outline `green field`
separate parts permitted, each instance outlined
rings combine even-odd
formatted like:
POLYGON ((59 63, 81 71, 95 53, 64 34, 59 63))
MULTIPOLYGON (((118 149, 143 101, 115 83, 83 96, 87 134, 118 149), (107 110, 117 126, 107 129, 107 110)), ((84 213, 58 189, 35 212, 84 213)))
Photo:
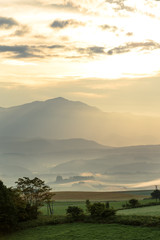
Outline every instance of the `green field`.
MULTIPOLYGON (((66 210, 68 207, 69 206, 77 206, 83 209, 85 213, 86 209, 85 202, 83 201, 68 201, 66 202, 55 202, 54 205, 54 214, 55 216, 60 215, 64 215, 66 214, 66 210)), ((116 201, 114 202, 110 202, 110 207, 113 207, 114 209, 118 209, 122 207, 122 204, 126 203, 126 201, 122 201, 116 202, 116 201)), ((44 206, 39 210, 45 215, 47 215, 47 208, 48 207, 44 206)))
POLYGON ((82 224, 77 223, 79 224, 65 224, 53 226, 49 226, 39 227, 32 229, 24 230, 13 234, 7 237, 2 237, 1 240, 57 240, 111 240, 120 240, 118 239, 125 240, 159 240, 160 238, 160 229, 154 228, 150 228, 136 227, 120 225, 112 224, 109 225, 105 224, 82 224))
POLYGON ((120 210, 116 213, 119 215, 130 215, 145 216, 158 216, 159 218, 160 214, 160 206, 152 206, 148 207, 145 207, 132 209, 120 210))
MULTIPOLYGON (((66 210, 68 207, 69 206, 78 206, 84 210, 84 211, 86 210, 85 201, 55 201, 54 204, 54 214, 55 216, 60 215, 64 215, 66 214, 66 210)), ((111 208, 112 206, 114 209, 118 209, 122 208, 122 206, 124 203, 125 205, 127 201, 113 201, 109 203, 111 208)), ((139 202, 142 204, 146 204, 150 202, 155 202, 155 200, 151 199, 147 199, 145 200, 140 200, 139 202)), ((48 207, 44 206, 39 210, 45 215, 47 215, 47 208, 48 207)))
MULTIPOLYGON (((85 206, 85 202, 77 202, 79 201, 74 202, 70 201, 72 202, 66 201, 67 202, 60 201, 62 202, 54 202, 54 214, 55 216, 60 215, 66 215, 66 210, 68 207, 69 206, 78 206, 84 210, 84 212, 86 208, 85 206)), ((47 215, 47 208, 48 207, 44 206, 39 210, 41 211, 43 215, 47 215)))

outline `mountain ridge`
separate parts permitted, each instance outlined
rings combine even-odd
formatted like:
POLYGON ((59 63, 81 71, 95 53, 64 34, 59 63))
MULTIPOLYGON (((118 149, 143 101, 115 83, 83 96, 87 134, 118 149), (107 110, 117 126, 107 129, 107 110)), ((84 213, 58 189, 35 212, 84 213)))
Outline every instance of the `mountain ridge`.
POLYGON ((113 146, 149 145, 158 144, 160 143, 160 118, 153 118, 117 113, 106 113, 94 107, 78 101, 71 101, 61 97, 60 98, 50 99, 43 101, 38 101, 5 109, 0 112, 0 137, 18 137, 58 139, 70 139, 74 138, 91 139, 104 145, 113 146))

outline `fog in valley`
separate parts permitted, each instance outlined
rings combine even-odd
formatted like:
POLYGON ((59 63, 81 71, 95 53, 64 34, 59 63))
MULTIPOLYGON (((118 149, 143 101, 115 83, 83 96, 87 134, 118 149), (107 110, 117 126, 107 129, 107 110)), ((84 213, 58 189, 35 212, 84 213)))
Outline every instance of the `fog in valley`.
POLYGON ((153 117, 119 113, 107 113, 81 102, 72 101, 62 98, 56 98, 42 102, 34 102, 19 106, 0 109, 0 178, 9 186, 13 186, 18 177, 28 176, 31 177, 37 176, 43 179, 57 191, 67 190, 106 191, 153 188, 154 184, 160 183, 159 177, 160 165, 159 159, 160 153, 160 121, 159 117, 153 117))

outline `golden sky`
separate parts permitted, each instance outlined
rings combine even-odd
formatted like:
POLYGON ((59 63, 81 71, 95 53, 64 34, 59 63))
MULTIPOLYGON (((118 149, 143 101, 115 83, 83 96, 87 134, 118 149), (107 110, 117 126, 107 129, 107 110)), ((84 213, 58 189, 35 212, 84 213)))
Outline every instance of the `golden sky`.
POLYGON ((152 0, 50 0, 0 0, 0 106, 5 107, 21 104, 31 101, 38 100, 43 100, 60 96, 73 100, 79 100, 98 107, 105 111, 114 112, 130 112, 142 114, 160 114, 159 104, 160 100, 160 36, 159 32, 160 26, 160 1, 152 0))

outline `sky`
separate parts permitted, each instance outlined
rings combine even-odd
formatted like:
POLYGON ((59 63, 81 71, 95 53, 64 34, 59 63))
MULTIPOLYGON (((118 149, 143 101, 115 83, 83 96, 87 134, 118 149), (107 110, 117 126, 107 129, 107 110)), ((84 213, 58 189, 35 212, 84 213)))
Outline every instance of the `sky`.
POLYGON ((130 112, 138 114, 151 115, 160 115, 160 110, 159 106, 160 98, 160 36, 159 32, 160 24, 160 1, 152 0, 39 0, 0 0, 0 107, 6 107, 17 105, 37 100, 44 100, 61 96, 71 100, 78 100, 98 107, 104 111, 109 112, 130 112))

